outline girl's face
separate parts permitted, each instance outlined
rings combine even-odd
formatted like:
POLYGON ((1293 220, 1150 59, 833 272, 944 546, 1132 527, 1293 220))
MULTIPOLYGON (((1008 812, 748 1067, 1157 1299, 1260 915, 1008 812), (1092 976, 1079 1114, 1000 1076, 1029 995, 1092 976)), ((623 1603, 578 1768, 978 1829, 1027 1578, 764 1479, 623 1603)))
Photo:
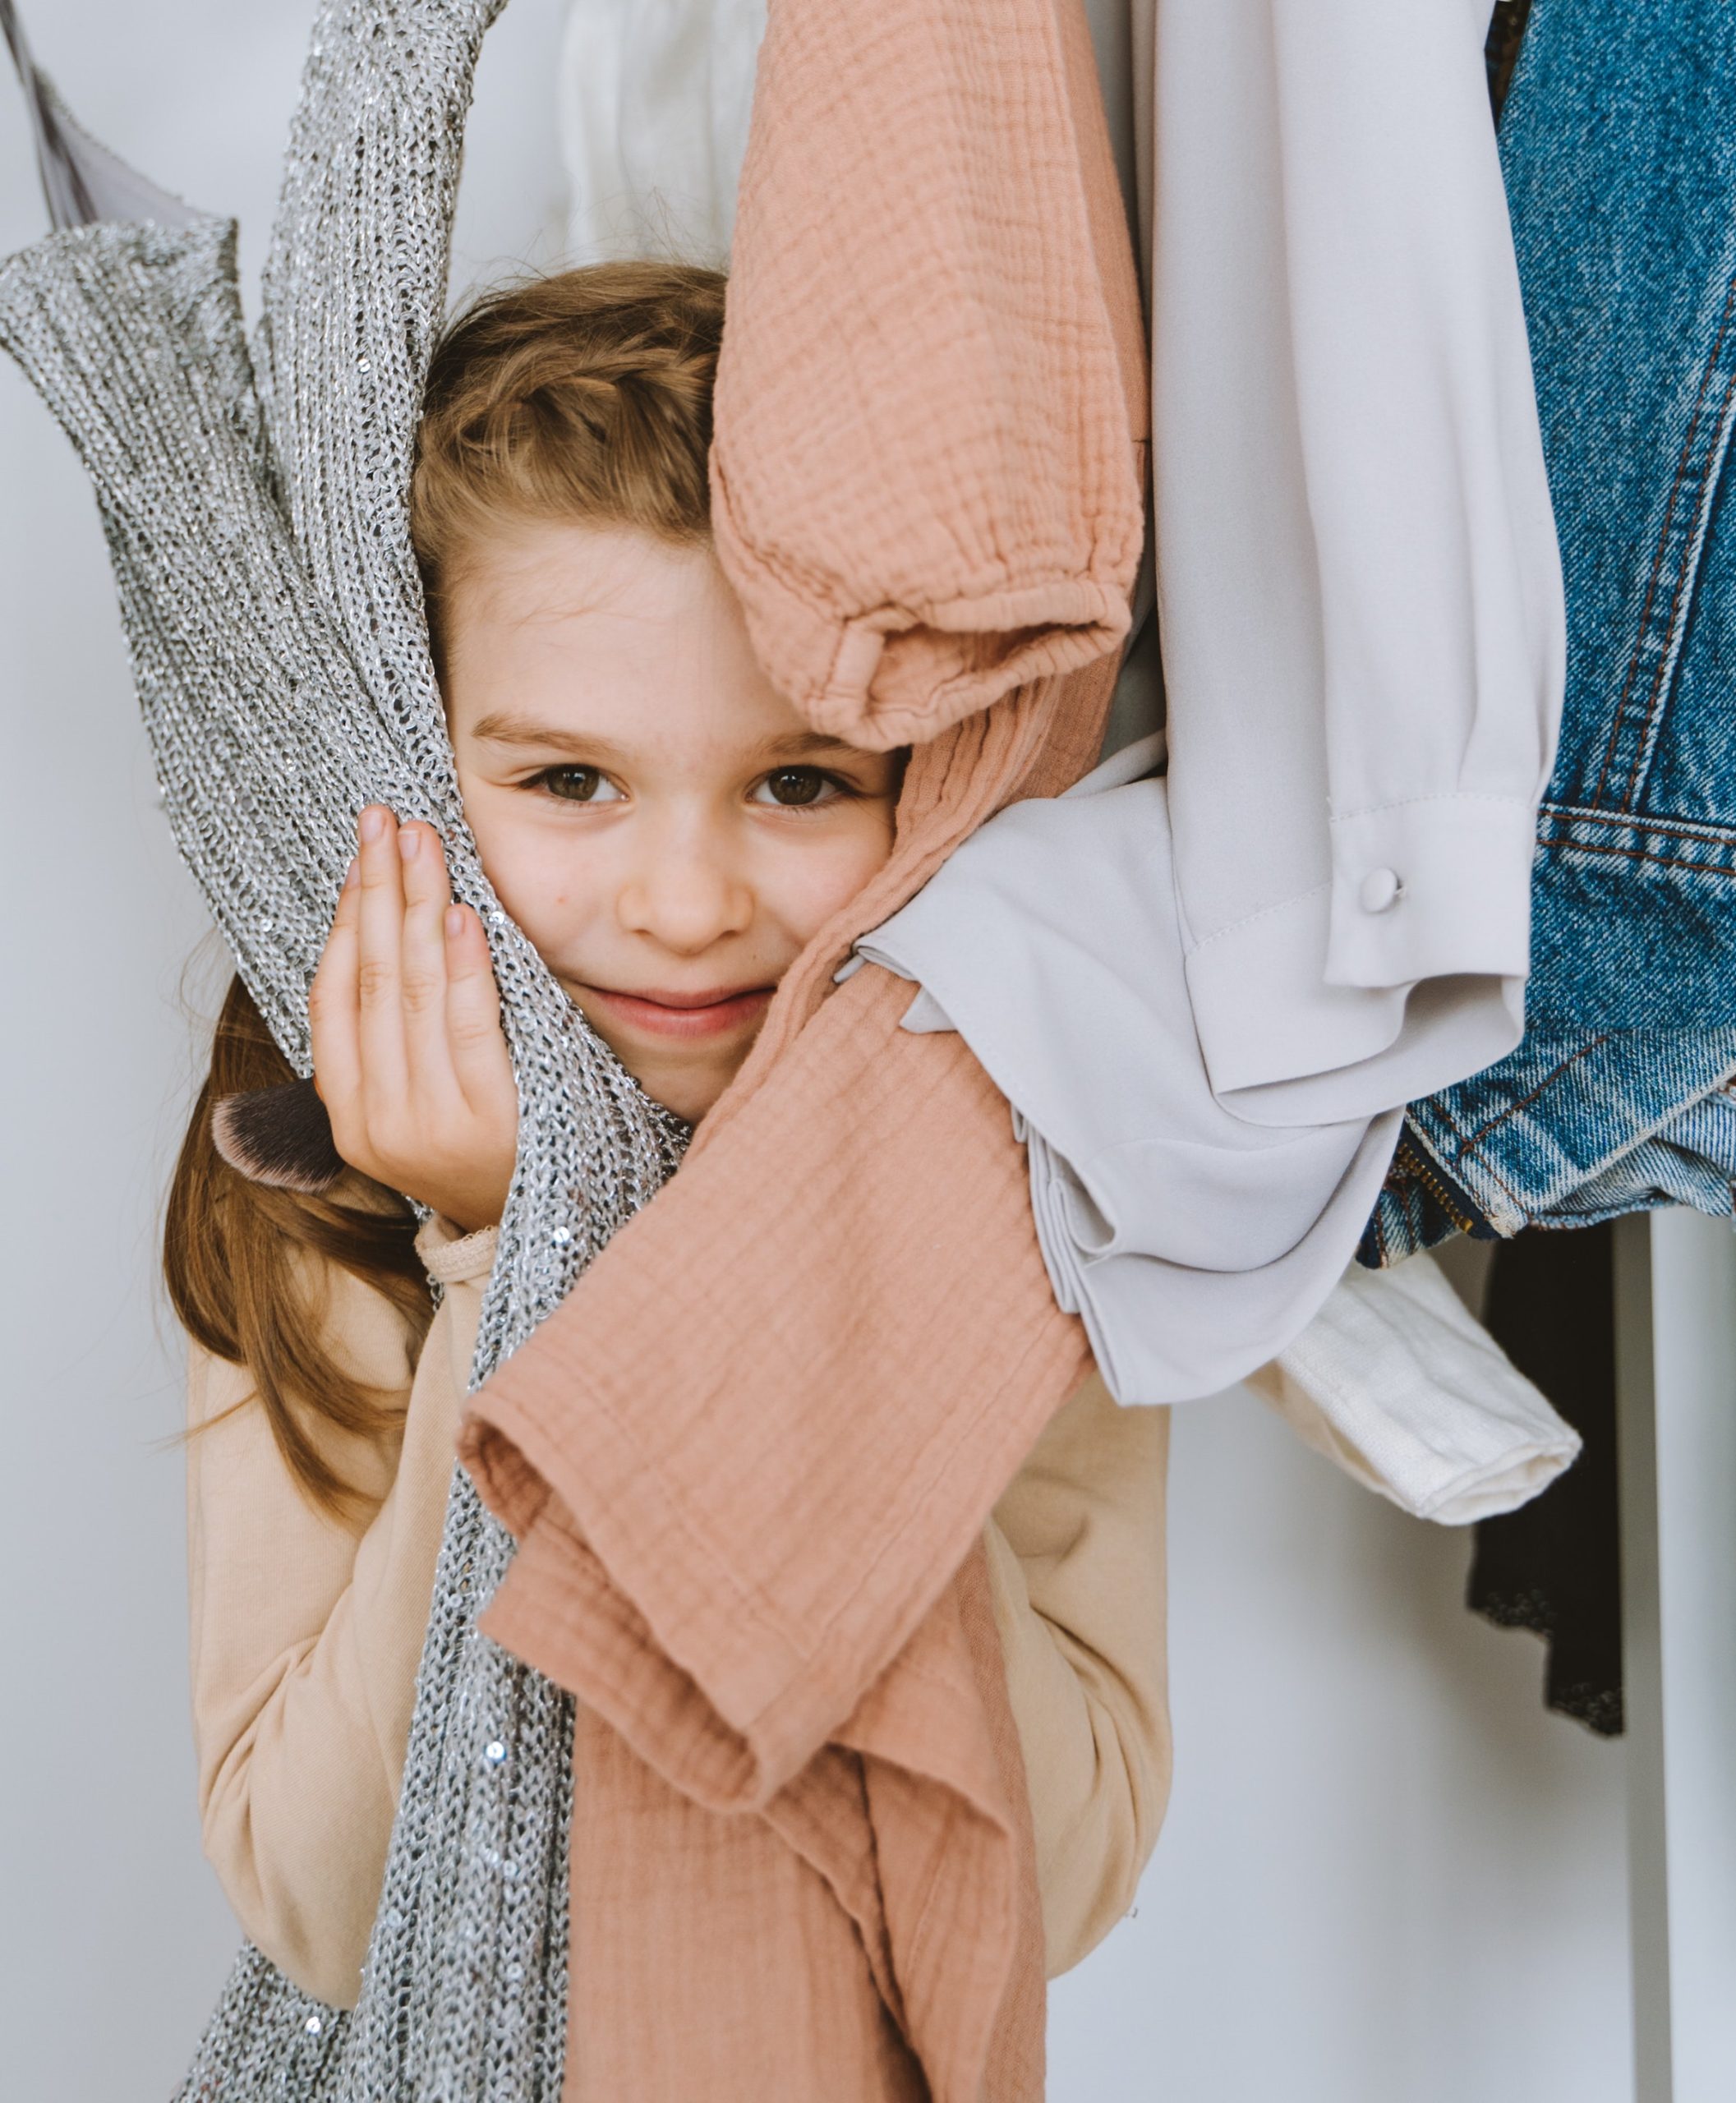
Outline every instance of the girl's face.
POLYGON ((515 528, 473 552, 446 594, 444 695, 465 812, 494 889, 568 992, 651 1096, 690 1122, 708 1111, 747 1056, 778 981, 809 940, 885 862, 891 847, 899 762, 817 734, 769 683, 753 656, 739 605, 709 547, 675 548, 633 531, 537 523, 515 528))

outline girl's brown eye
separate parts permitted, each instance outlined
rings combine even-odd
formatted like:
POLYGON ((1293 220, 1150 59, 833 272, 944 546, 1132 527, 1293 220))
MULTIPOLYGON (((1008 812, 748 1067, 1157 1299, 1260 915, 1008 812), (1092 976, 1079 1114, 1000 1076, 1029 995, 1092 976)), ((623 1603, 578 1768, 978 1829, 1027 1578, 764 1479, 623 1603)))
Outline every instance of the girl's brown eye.
POLYGON ((827 777, 817 769, 804 767, 781 769, 767 776, 764 785, 775 802, 787 808, 809 805, 818 800, 828 785, 827 777))
POLYGON ((548 769, 541 778, 544 785, 552 794, 576 802, 591 802, 597 799, 606 780, 599 769, 586 766, 562 766, 548 769))

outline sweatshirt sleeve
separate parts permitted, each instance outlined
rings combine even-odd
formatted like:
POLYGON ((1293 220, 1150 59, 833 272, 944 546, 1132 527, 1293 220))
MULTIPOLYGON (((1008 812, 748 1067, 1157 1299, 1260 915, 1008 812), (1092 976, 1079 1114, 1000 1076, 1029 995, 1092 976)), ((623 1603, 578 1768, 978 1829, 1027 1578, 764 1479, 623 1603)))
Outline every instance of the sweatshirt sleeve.
POLYGON ((335 1466, 365 1494, 371 1515, 348 1522, 319 1512, 298 1489, 281 1459, 247 1369, 191 1349, 189 1374, 188 1511, 191 1690, 204 1848, 247 1936, 302 1989, 334 2007, 353 2006, 374 1918, 395 1809, 455 1452, 456 1424, 495 1236, 492 1230, 461 1239, 433 1222, 417 1247, 445 1296, 414 1367, 400 1318, 381 1296, 335 1267, 326 1279, 325 1332, 348 1367, 403 1410, 400 1429, 381 1443, 329 1431, 320 1443, 335 1466))
POLYGON ((1167 1409, 1118 1406, 1094 1373, 1052 1421, 1026 1465, 1000 1500, 986 1533, 992 1592, 1031 1802, 1049 1976, 1079 1963, 1128 1910, 1155 1843, 1167 1797, 1172 1765, 1166 1670, 1165 1502, 1169 1420, 1167 1409))

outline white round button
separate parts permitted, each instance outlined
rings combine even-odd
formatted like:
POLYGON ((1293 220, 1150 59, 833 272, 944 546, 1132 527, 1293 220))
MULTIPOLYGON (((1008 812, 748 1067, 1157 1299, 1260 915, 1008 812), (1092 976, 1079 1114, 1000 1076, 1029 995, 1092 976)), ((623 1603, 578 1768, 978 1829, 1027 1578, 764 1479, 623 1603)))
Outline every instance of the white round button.
POLYGON ((1362 908, 1373 914, 1388 911, 1404 894, 1404 886, 1398 874, 1390 867, 1379 867, 1370 871, 1362 878, 1359 895, 1362 908))

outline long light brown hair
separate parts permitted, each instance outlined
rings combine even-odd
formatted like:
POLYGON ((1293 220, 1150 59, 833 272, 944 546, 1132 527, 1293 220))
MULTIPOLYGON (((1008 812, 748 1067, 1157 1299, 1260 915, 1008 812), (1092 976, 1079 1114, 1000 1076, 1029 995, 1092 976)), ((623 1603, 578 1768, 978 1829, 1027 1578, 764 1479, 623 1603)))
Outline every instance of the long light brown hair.
MULTIPOLYGON (((708 536, 712 389, 723 320, 724 278, 713 270, 638 261, 598 266, 537 280, 483 297, 450 325, 431 361, 411 493, 411 532, 426 590, 437 662, 447 595, 467 556, 504 524, 560 519, 632 528, 682 545, 708 536)), ((340 1516, 357 1497, 321 1453, 320 1426, 380 1437, 397 1422, 391 1401, 348 1374, 321 1334, 325 1281, 334 1264, 380 1292, 398 1313, 417 1348, 431 1316, 426 1283, 412 1246, 415 1222, 403 1201, 353 1174, 328 1199, 271 1190, 242 1179, 215 1152, 210 1108, 222 1097, 293 1078, 237 977, 216 1026, 210 1073, 195 1104, 171 1187, 164 1230, 164 1271, 173 1308, 191 1337, 211 1354, 247 1368, 287 1469, 316 1507, 340 1516)))

